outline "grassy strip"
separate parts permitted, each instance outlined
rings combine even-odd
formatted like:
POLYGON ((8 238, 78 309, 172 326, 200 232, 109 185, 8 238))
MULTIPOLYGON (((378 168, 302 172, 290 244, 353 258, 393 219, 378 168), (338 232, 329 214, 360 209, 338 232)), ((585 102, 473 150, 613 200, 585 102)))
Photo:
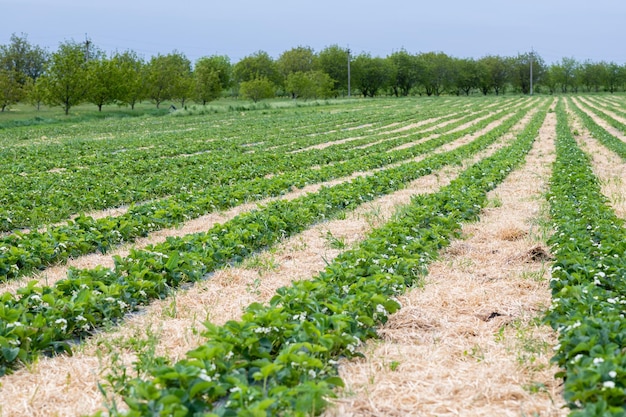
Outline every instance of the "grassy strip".
POLYGON ((257 416, 280 415, 301 416, 318 414, 324 406, 324 398, 332 394, 332 388, 343 385, 335 370, 338 358, 358 356, 357 347, 365 340, 376 336, 376 326, 386 321, 388 316, 401 306, 395 297, 417 282, 426 271, 427 265, 460 229, 460 222, 476 220, 486 200, 486 193, 504 179, 512 169, 522 163, 536 136, 545 114, 544 108, 534 118, 513 144, 469 168, 448 186, 436 194, 418 196, 392 221, 372 232, 358 248, 342 254, 319 275, 311 281, 300 281, 287 288, 281 288, 268 305, 253 304, 249 306, 241 321, 231 321, 222 326, 207 325, 205 344, 189 352, 186 358, 174 364, 164 364, 164 359, 150 360, 150 364, 137 363, 137 370, 151 373, 151 379, 120 379, 115 382, 131 411, 119 413, 114 403, 110 408, 111 415, 140 416, 156 415, 187 416, 257 416))
POLYGON ((567 117, 561 101, 557 107, 557 157, 554 167, 549 197, 555 232, 550 239, 555 259, 552 271, 553 300, 547 319, 551 326, 559 331, 559 343, 554 360, 564 369, 558 376, 564 378, 565 399, 574 416, 626 416, 626 338, 626 321, 623 316, 626 302, 626 268, 624 261, 626 254, 626 233, 623 221, 616 216, 602 193, 587 156, 578 148, 567 124, 567 117))
POLYGON ((70 341, 74 338, 86 337, 95 329, 109 322, 119 320, 127 313, 155 298, 163 297, 184 282, 203 279, 207 273, 230 263, 240 261, 254 251, 270 246, 282 238, 302 231, 314 223, 356 207, 381 195, 400 189, 408 182, 448 164, 458 163, 493 142, 510 128, 502 125, 468 144, 447 153, 439 154, 418 162, 409 163, 345 183, 290 201, 277 201, 264 208, 240 215, 222 225, 217 225, 207 232, 167 239, 164 243, 133 251, 125 258, 116 258, 114 270, 99 268, 88 270, 71 269, 67 279, 59 281, 55 286, 38 286, 33 282, 18 291, 18 296, 8 293, 2 294, 0 308, 0 375, 25 362, 30 362, 41 353, 48 354, 70 350, 70 341))
MULTIPOLYGON (((192 192, 181 193, 173 197, 130 208, 125 215, 96 219, 83 215, 64 225, 48 228, 45 232, 15 233, 0 240, 0 281, 15 278, 69 259, 97 251, 104 253, 114 246, 126 242, 130 242, 151 232, 173 226, 216 210, 234 207, 242 202, 281 195, 296 187, 331 180, 361 170, 367 170, 420 155, 433 150, 466 134, 476 131, 502 116, 504 112, 500 112, 463 131, 447 134, 403 150, 383 153, 394 144, 385 143, 371 149, 348 153, 349 159, 334 165, 325 165, 319 170, 311 170, 310 166, 321 161, 328 163, 347 154, 327 150, 317 158, 299 156, 280 166, 276 163, 266 165, 277 167, 271 171, 278 171, 290 165, 291 170, 271 178, 260 177, 226 186, 212 186, 200 193, 192 192)), ((509 128, 523 117, 525 110, 518 110, 512 117, 503 123, 500 130, 509 128)), ((424 136, 428 134, 418 134, 411 137, 424 136)))

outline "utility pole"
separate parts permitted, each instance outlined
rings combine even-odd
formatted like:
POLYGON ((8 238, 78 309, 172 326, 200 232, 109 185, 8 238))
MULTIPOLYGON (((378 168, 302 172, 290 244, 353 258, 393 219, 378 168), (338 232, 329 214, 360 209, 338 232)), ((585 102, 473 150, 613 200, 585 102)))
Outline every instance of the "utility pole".
POLYGON ((531 46, 530 63, 530 96, 534 95, 533 94, 533 61, 534 51, 532 47, 531 46))
POLYGON ((90 57, 89 56, 89 48, 92 42, 89 39, 87 35, 87 33, 85 33, 85 61, 88 62, 90 57))
POLYGON ((348 96, 350 99, 351 95, 351 82, 350 63, 350 54, 351 52, 348 45, 347 54, 347 58, 348 58, 347 63, 347 67, 348 87, 348 96))

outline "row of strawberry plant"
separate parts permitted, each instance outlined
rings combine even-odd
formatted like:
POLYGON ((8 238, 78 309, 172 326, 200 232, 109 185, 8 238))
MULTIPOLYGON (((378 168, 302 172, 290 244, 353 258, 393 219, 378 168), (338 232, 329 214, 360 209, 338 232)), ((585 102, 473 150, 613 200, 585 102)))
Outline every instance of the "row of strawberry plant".
POLYGON ((554 361, 564 370, 556 375, 564 379, 564 396, 572 416, 625 416, 626 392, 626 323, 624 319, 624 306, 626 302, 626 233, 623 220, 617 217, 600 189, 599 182, 592 169, 589 157, 580 150, 571 134, 563 104, 559 103, 557 110, 557 158, 554 166, 549 195, 550 209, 554 224, 554 233, 549 240, 555 259, 552 269, 551 283, 553 298, 546 320, 560 333, 554 361))
MULTIPOLYGON (((570 106, 573 108, 577 116, 582 120, 584 127, 588 129, 594 138, 601 142, 605 146, 617 154, 623 159, 626 159, 626 143, 620 140, 596 123, 589 115, 576 105, 570 106)), ((622 125, 622 129, 626 130, 626 126, 622 125)))
POLYGON ((67 278, 58 282, 53 286, 39 286, 34 282, 19 290, 17 295, 6 293, 1 296, 0 316, 0 374, 21 363, 31 361, 41 353, 47 354, 70 350, 70 340, 87 336, 96 328, 107 322, 118 320, 127 313, 155 298, 163 297, 183 282, 201 279, 215 269, 241 260, 254 251, 270 246, 280 239, 301 231, 313 224, 382 195, 402 188, 404 184, 445 165, 458 163, 491 143, 507 131, 503 127, 484 135, 480 138, 451 152, 439 154, 418 162, 411 162, 328 188, 291 201, 277 201, 264 208, 240 215, 222 225, 216 225, 207 232, 189 235, 181 238, 170 238, 161 244, 150 246, 143 250, 132 250, 128 257, 115 259, 114 270, 99 267, 91 270, 70 269, 67 278))
MULTIPOLYGON (((621 101, 621 105, 617 105, 613 102, 608 102, 603 100, 591 99, 591 97, 585 97, 585 100, 593 104, 593 106, 598 107, 599 111, 606 110, 610 111, 619 117, 626 117, 626 109, 624 109, 624 103, 625 102, 621 101)), ((623 129, 616 126, 619 130, 620 128, 623 132, 623 129)))
MULTIPOLYGON (((207 161, 217 159, 210 155, 197 155, 186 159, 182 165, 180 161, 166 163, 157 158, 158 153, 152 158, 148 151, 141 151, 141 155, 126 154, 118 156, 103 164, 99 163, 99 168, 92 167, 95 161, 78 161, 81 165, 91 167, 91 174, 82 168, 75 172, 58 172, 54 174, 45 173, 41 181, 35 178, 23 178, 19 176, 9 179, 12 187, 6 187, 14 197, 3 199, 3 206, 9 210, 6 214, 5 229, 26 226, 38 226, 41 218, 52 222, 61 220, 67 214, 89 209, 95 209, 113 206, 129 201, 146 200, 184 188, 195 189, 217 182, 223 183, 244 178, 267 175, 266 171, 259 171, 258 167, 266 167, 266 163, 255 161, 256 156, 241 156, 241 150, 236 146, 220 141, 217 145, 220 150, 222 164, 207 163, 207 161), (154 171, 168 174, 155 179, 154 174, 146 175, 154 171), (224 158, 228 153, 236 155, 235 159, 224 158), (238 173, 233 172, 232 167, 241 167, 238 173), (102 177, 109 178, 107 182, 99 181, 102 177), (224 179, 224 173, 234 173, 224 179), (107 172, 102 170, 102 165, 107 166, 107 172), (20 205, 24 205, 24 210, 19 210, 20 205), (107 174, 112 170, 116 175, 107 174)), ((47 155, 44 161, 51 159, 51 155, 47 155)), ((41 154, 35 160, 42 161, 41 154)))
MULTIPOLYGON (((150 232, 175 225, 190 218, 194 218, 216 209, 226 209, 247 200, 280 195, 293 187, 301 187, 307 184, 326 181, 350 174, 355 171, 374 168, 413 157, 432 150, 461 136, 477 130, 502 115, 502 111, 462 131, 442 136, 414 146, 385 154, 384 150, 397 144, 382 143, 370 149, 349 153, 351 157, 344 162, 333 165, 325 165, 319 170, 308 169, 319 159, 292 158, 292 169, 301 168, 270 178, 259 178, 226 186, 211 187, 200 193, 188 192, 160 201, 151 202, 131 209, 122 216, 96 219, 81 216, 65 225, 50 227, 45 232, 16 233, 0 239, 0 280, 14 278, 68 259, 96 251, 105 252, 114 245, 131 241, 150 232)), ((518 110, 498 130, 507 129, 522 118, 525 110, 518 110)), ((346 155, 328 151, 323 158, 330 158, 334 155, 346 155)))
POLYGON ((469 168, 448 186, 433 194, 416 196, 394 220, 375 230, 356 249, 345 252, 316 277, 279 289, 268 305, 251 304, 240 321, 230 321, 222 326, 206 324, 206 343, 188 353, 186 358, 170 365, 166 358, 159 358, 152 364, 137 364, 137 368, 150 375, 150 379, 112 378, 113 384, 123 396, 129 410, 120 413, 115 405, 111 405, 109 414, 133 417, 153 415, 252 416, 287 415, 297 416, 316 415, 323 410, 326 398, 333 395, 332 389, 343 384, 337 373, 336 365, 339 358, 359 356, 358 346, 366 340, 376 336, 376 327, 387 321, 389 315, 401 307, 396 297, 418 282, 431 260, 437 257, 438 251, 460 232, 460 222, 475 221, 486 201, 486 193, 497 185, 518 165, 522 163, 534 140, 545 115, 539 113, 512 144, 469 168))
MULTIPOLYGON (((72 214, 88 210, 96 210, 136 201, 143 201, 186 190, 199 190, 214 184, 222 184, 271 174, 288 169, 294 162, 294 158, 321 164, 343 155, 337 150, 312 150, 297 156, 282 152, 278 153, 265 151, 244 155, 239 145, 222 140, 202 149, 213 149, 221 158, 216 158, 214 153, 204 153, 176 159, 158 157, 161 148, 153 155, 147 152, 116 154, 102 161, 100 156, 95 160, 81 160, 79 168, 52 173, 44 172, 23 176, 19 173, 3 176, 0 182, 4 185, 0 194, 0 230, 7 231, 23 227, 39 227, 42 223, 58 222, 72 214)), ((309 142, 301 139, 293 149, 309 142)), ((347 150, 350 144, 336 149, 347 150)), ((456 124, 452 124, 445 129, 450 130, 456 124)), ((43 156, 39 155, 35 160, 42 160, 43 156)), ((53 159, 51 154, 43 159, 53 159)), ((411 139, 406 137, 403 143, 411 139)))
MULTIPOLYGON (((306 140, 310 135, 335 129, 331 137, 351 134, 347 130, 336 129, 337 124, 357 128, 363 119, 374 119, 379 123, 387 118, 397 121, 405 119, 414 120, 454 112, 452 106, 443 106, 433 103, 425 112, 409 111, 409 105, 403 110, 395 106, 388 110, 370 104, 356 114, 352 112, 335 112, 313 109, 297 113, 289 110, 274 112, 269 116, 258 113, 251 117, 235 117, 224 120, 222 116, 209 118, 205 117, 165 118, 145 120, 141 119, 129 121, 101 121, 97 124, 87 123, 74 126, 66 132, 53 134, 44 129, 40 135, 33 133, 34 140, 44 133, 52 137, 31 146, 24 146, 24 141, 15 142, 17 146, 0 148, 0 174, 31 174, 61 167, 68 169, 88 165, 92 157, 106 165, 115 164, 117 155, 123 152, 134 153, 133 158, 139 159, 143 153, 150 157, 173 156, 220 148, 231 143, 240 146, 262 141, 271 146, 287 142, 306 140), (94 135, 106 140, 93 140, 94 135), (208 138, 222 138, 227 140, 213 140, 208 138)), ((320 139, 311 138, 309 145, 317 143, 320 139)))

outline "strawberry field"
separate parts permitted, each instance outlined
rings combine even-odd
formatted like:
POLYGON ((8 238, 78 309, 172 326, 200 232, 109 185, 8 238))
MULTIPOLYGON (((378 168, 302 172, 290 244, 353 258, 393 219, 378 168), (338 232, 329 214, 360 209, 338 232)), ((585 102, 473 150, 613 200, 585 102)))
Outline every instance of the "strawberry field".
MULTIPOLYGON (((182 111, 159 117, 110 118, 86 123, 56 122, 0 130, 2 185, 0 189, 0 415, 256 416, 277 415, 523 415, 623 416, 626 401, 624 251, 623 176, 626 153, 626 101, 620 96, 528 97, 379 99, 196 114, 182 111), (409 363, 429 368, 428 359, 369 355, 368 347, 387 343, 404 311, 427 311, 411 296, 427 290, 443 262, 454 268, 437 279, 470 268, 453 257, 463 247, 479 248, 470 238, 495 227, 503 243, 492 249, 483 289, 496 280, 543 294, 542 302, 506 301, 520 307, 506 308, 497 297, 474 302, 463 314, 480 319, 463 331, 463 338, 476 338, 476 326, 488 323, 487 342, 475 341, 461 352, 457 363, 499 368, 489 351, 491 345, 504 346, 510 331, 524 346, 504 349, 519 375, 509 394, 462 401, 458 394, 426 391, 424 386, 395 384, 399 401, 390 405, 370 392, 386 383, 384 372, 374 372, 366 382, 353 382, 352 366, 379 359, 387 373, 416 381, 424 375, 411 376, 409 363), (532 216, 516 213, 521 204, 505 201, 507 186, 521 190, 529 184, 531 192, 519 191, 518 201, 532 200, 532 216), (485 219, 499 211, 510 224, 490 227, 485 219), (547 343, 525 335, 530 324, 547 335, 547 343), (508 241, 520 242, 515 254, 499 261, 508 241), (440 397, 428 410, 419 399, 404 405, 403 399, 440 397), (323 245, 307 260, 303 257, 320 241, 323 245), (598 163, 592 156, 605 155, 612 165, 598 163), (523 270, 510 272, 515 261, 523 270)), ((408 346, 417 352, 420 335, 432 334, 434 350, 446 325, 415 318, 404 324, 415 332, 408 346)), ((474 370, 467 378, 479 382, 472 395, 493 390, 474 370)), ((432 362, 434 386, 445 371, 432 362)))

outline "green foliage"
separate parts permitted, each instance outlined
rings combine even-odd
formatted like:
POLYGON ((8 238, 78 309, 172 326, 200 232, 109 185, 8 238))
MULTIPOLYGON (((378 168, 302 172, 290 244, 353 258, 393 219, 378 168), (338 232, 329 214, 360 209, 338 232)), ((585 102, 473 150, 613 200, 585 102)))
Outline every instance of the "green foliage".
POLYGON ((454 68, 452 64, 453 61, 451 57, 441 52, 438 53, 432 52, 418 54, 417 59, 422 70, 420 74, 419 81, 427 96, 439 96, 446 91, 451 89, 454 84, 455 80, 454 68))
POLYGON ((288 78, 289 75, 295 73, 306 73, 318 70, 317 56, 312 49, 313 48, 300 46, 284 52, 280 55, 276 63, 277 67, 283 78, 288 78))
POLYGON ((402 49, 402 50, 392 53, 388 58, 393 68, 392 73, 393 76, 390 85, 395 96, 408 96, 413 88, 416 86, 419 80, 420 64, 414 55, 409 54, 406 50, 402 49))
POLYGON ((25 85, 28 81, 36 81, 45 71, 49 54, 39 46, 33 45, 27 40, 27 35, 22 33, 21 36, 12 33, 9 45, 0 45, 0 71, 4 70, 10 73, 15 73, 15 79, 21 86, 25 85))
POLYGON ((387 87, 391 84, 393 77, 393 67, 388 60, 381 58, 373 58, 367 54, 361 54, 355 58, 352 64, 352 71, 354 83, 364 97, 373 97, 377 95, 379 91, 387 87))
POLYGON ((87 99, 89 91, 88 68, 86 57, 86 53, 82 45, 72 42, 65 42, 60 45, 58 51, 52 54, 48 70, 38 80, 45 92, 44 101, 48 104, 54 106, 61 106, 65 114, 69 114, 69 110, 73 107, 83 102, 87 99))
POLYGON ((244 81, 240 83, 239 94, 244 98, 250 99, 255 103, 263 99, 271 98, 275 96, 275 90, 276 88, 274 84, 266 78, 258 78, 248 81, 244 81))
POLYGON ((11 72, 7 70, 0 68, 0 111, 4 112, 6 108, 13 104, 16 104, 21 98, 23 94, 23 91, 19 82, 18 81, 18 74, 14 71, 11 72))
POLYGON ((347 71, 349 53, 348 50, 337 45, 331 45, 318 53, 320 69, 329 75, 334 83, 333 92, 335 96, 340 94, 345 95, 348 89, 348 69, 347 71))
POLYGON ((490 90, 493 90, 496 95, 504 94, 508 83, 510 70, 508 62, 505 58, 497 56, 490 55, 479 59, 479 88, 484 95, 488 94, 490 90))
POLYGON ((258 51, 255 53, 243 58, 234 65, 233 70, 233 76, 239 83, 255 81, 261 79, 266 80, 276 85, 280 85, 281 81, 281 77, 276 62, 264 51, 258 51))
POLYGON ((145 71, 145 62, 132 51, 126 51, 124 52, 115 54, 111 59, 113 67, 117 73, 118 77, 116 82, 117 86, 115 98, 116 103, 130 106, 134 110, 136 104, 146 97, 147 92, 146 88, 145 71))
POLYGON ((166 55, 159 55, 152 57, 146 66, 146 71, 145 76, 147 96, 155 103, 157 109, 164 100, 181 100, 183 107, 185 101, 191 95, 193 82, 191 68, 191 62, 181 53, 175 51, 166 55))
POLYGON ((220 82, 221 89, 225 90, 231 87, 233 82, 232 75, 233 69, 230 60, 227 56, 213 55, 214 56, 200 58, 196 64, 196 69, 199 62, 203 62, 202 66, 203 65, 210 68, 216 72, 217 72, 220 82))
MULTIPOLYGON (((626 160, 626 143, 620 139, 616 137, 600 126, 585 112, 581 110, 578 106, 571 103, 571 107, 582 121, 586 129, 590 131, 593 137, 599 141, 605 146, 610 149, 622 158, 622 160, 626 160)), ((608 115, 602 111, 590 106, 585 106, 586 110, 590 111, 606 121, 615 128, 621 131, 626 131, 626 125, 608 115)))
POLYGON ((554 260, 551 283, 553 301, 546 319, 560 334, 554 361, 564 370, 556 376, 564 378, 564 395, 573 416, 623 416, 626 399, 624 388, 626 379, 623 305, 626 301, 626 288, 624 284, 624 260, 626 238, 623 220, 616 217, 599 188, 598 181, 591 168, 589 158, 578 147, 568 127, 562 99, 557 106, 557 159, 554 166, 549 196, 551 214, 554 222, 554 233, 550 239, 554 260))
POLYGON ((479 87, 480 83, 480 76, 481 76, 479 64, 474 59, 457 59, 454 65, 456 68, 455 84, 457 89, 457 95, 464 94, 468 97, 472 91, 479 87))
POLYGON ((99 111, 102 111, 102 106, 114 103, 119 96, 121 95, 119 89, 122 84, 122 73, 116 62, 103 56, 101 59, 89 60, 87 67, 87 81, 89 85, 87 100, 97 106, 99 111))
POLYGON ((333 83, 328 74, 318 71, 310 71, 308 72, 298 72, 290 73, 287 77, 285 85, 285 89, 289 92, 294 99, 297 98, 309 99, 316 98, 329 98, 332 94, 332 87, 333 83))
POLYGON ((546 66, 542 58, 537 53, 531 52, 533 53, 521 53, 514 57, 510 57, 508 60, 510 70, 509 71, 510 81, 514 88, 515 88, 523 94, 529 94, 531 84, 530 69, 532 64, 532 83, 535 87, 541 82, 546 70, 546 66))
POLYGON ((26 99, 26 102, 34 106, 38 110, 40 110, 41 104, 44 102, 46 93, 43 87, 41 82, 33 81, 30 78, 23 87, 24 95, 26 99))
MULTIPOLYGON (((266 51, 258 51, 231 65, 228 56, 201 57, 202 64, 192 70, 189 60, 179 52, 151 57, 146 65, 133 50, 115 54, 109 59, 92 43, 64 42, 54 54, 55 68, 50 72, 51 54, 28 41, 27 36, 13 34, 8 45, 0 45, 0 69, 10 73, 11 87, 7 82, 6 72, 0 75, 0 105, 5 107, 24 101, 34 104, 39 110, 41 103, 62 107, 67 115, 71 108, 87 100, 100 107, 116 103, 133 107, 147 97, 158 106, 164 101, 176 100, 183 108, 190 98, 205 104, 226 92, 235 97, 238 93, 240 83, 266 79, 273 83, 281 95, 289 77, 296 73, 316 73, 314 84, 325 87, 313 94, 310 86, 302 86, 306 79, 290 80, 285 92, 294 95, 296 88, 302 98, 344 96, 348 91, 348 74, 349 50, 336 45, 329 46, 317 53, 310 47, 300 46, 284 51, 276 61, 266 51), (86 61, 113 62, 110 68, 92 69, 86 83, 83 76, 70 76, 72 65, 60 64, 59 55, 67 55, 68 44, 81 49, 86 61), (45 73, 45 83, 35 83, 45 73), (43 91, 50 93, 45 101, 43 91), (219 77, 219 87, 214 77, 219 77), (15 89, 14 82, 20 85, 15 89)), ((455 57, 436 51, 411 54, 401 49, 384 58, 372 57, 365 51, 354 59, 351 84, 365 96, 373 96, 388 88, 396 97, 414 94, 437 96, 444 94, 467 95, 478 92, 486 95, 492 92, 499 95, 511 90, 524 94, 530 91, 530 65, 532 61, 534 90, 555 93, 605 91, 613 93, 625 88, 626 66, 611 62, 579 62, 572 58, 565 57, 551 65, 546 65, 538 52, 519 53, 515 56, 486 56, 477 60, 455 57)), ((78 70, 81 66, 77 60, 74 67, 78 70)))
POLYGON ((195 100, 205 106, 209 102, 217 99, 221 96, 222 88, 222 84, 220 78, 220 71, 212 66, 212 61, 207 58, 202 58, 196 62, 194 70, 194 89, 193 96, 195 100))
POLYGON ((204 105, 208 102, 218 99, 221 96, 222 90, 228 88, 231 83, 231 66, 227 57, 217 56, 199 58, 194 67, 194 99, 198 102, 204 105))

